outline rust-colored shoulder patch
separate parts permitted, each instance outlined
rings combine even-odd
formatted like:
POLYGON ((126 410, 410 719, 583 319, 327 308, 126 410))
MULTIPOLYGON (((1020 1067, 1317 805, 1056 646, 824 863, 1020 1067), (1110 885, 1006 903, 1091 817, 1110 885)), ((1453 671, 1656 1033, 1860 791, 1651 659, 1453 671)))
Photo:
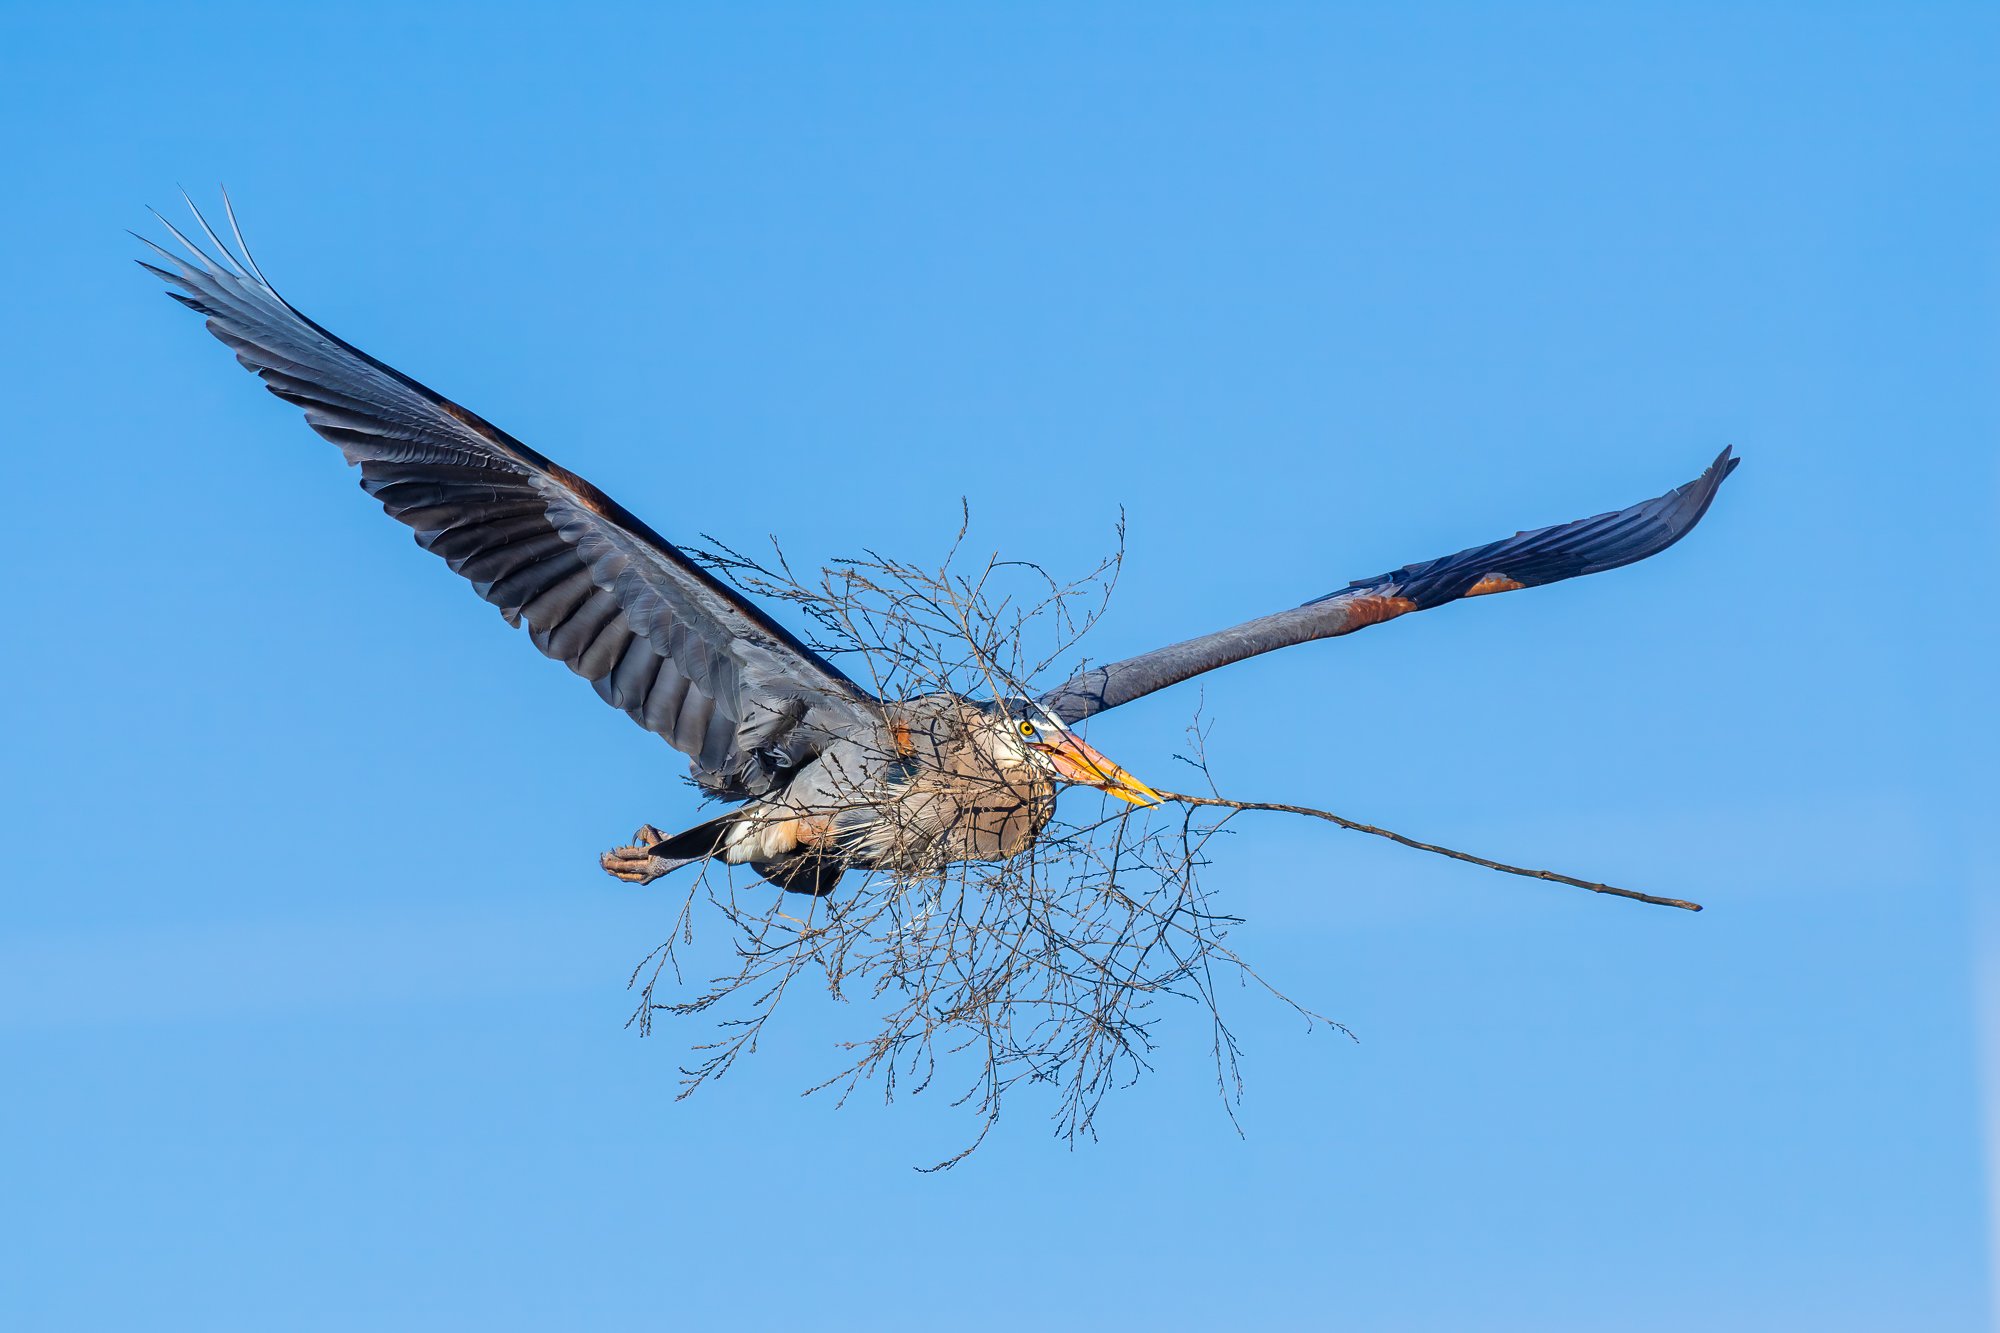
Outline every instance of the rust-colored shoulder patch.
POLYGON ((622 522, 625 516, 620 508, 593 484, 535 451, 475 413, 449 400, 432 395, 440 410, 498 448, 503 455, 512 455, 513 459, 544 470, 549 476, 571 492, 585 509, 615 522, 622 522))
POLYGON ((1408 598, 1372 595, 1354 598, 1349 603, 1349 621, 1352 629, 1380 623, 1417 609, 1417 604, 1408 598))
POLYGON ((438 407, 449 416, 479 433, 484 434, 489 430, 488 424, 482 418, 453 402, 440 397, 435 400, 438 407))
POLYGON ((1528 586, 1501 574, 1487 574, 1462 595, 1469 597, 1518 590, 1528 586))
POLYGON ((905 722, 898 720, 892 720, 889 728, 892 741, 898 755, 904 757, 911 757, 916 750, 909 725, 905 722))
POLYGON ((616 522, 620 519, 614 506, 607 496, 591 483, 569 470, 554 464, 547 464, 546 469, 551 476, 571 492, 584 508, 600 516, 616 522))

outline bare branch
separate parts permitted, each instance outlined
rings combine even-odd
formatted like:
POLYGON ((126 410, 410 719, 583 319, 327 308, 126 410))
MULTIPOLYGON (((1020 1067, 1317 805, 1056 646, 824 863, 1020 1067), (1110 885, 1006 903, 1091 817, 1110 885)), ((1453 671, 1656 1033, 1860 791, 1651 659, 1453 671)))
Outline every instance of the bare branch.
POLYGON ((1700 912, 1703 905, 1692 901, 1652 895, 1599 882, 1584 880, 1548 870, 1519 867, 1439 845, 1423 842, 1393 831, 1353 820, 1325 810, 1283 803, 1242 802, 1216 797, 1193 796, 1161 790, 1161 795, 1172 801, 1194 806, 1216 807, 1237 811, 1265 811, 1295 814, 1331 822, 1343 828, 1388 839, 1404 846, 1462 861, 1500 872, 1564 884, 1598 893, 1618 896, 1646 903, 1700 912))
MULTIPOLYGON (((1227 984, 1260 991, 1313 1026, 1353 1034, 1283 995, 1228 945, 1237 918, 1221 910, 1202 877, 1215 843, 1244 810, 1297 813, 1495 870, 1696 911, 1699 906, 1473 856, 1305 806, 1225 800, 1207 770, 1207 723, 1197 707, 1184 756, 1210 795, 1171 795, 1172 805, 1140 810, 1073 788, 1026 851, 1002 863, 939 863, 920 873, 850 872, 833 896, 798 901, 712 861, 690 889, 667 940, 633 971, 638 1001, 630 1023, 648 1034, 657 1015, 706 1018, 717 1026, 683 1070, 683 1098, 751 1053, 782 1002, 816 994, 854 1009, 860 1035, 840 1046, 840 1063, 807 1092, 828 1092, 842 1105, 863 1083, 878 1083, 885 1100, 941 1085, 979 1120, 971 1142, 924 1170, 950 1169, 985 1141, 1010 1094, 1033 1086, 1051 1098, 1055 1134, 1069 1143, 1092 1136, 1103 1097, 1150 1071, 1164 1018, 1176 1013, 1207 1022, 1217 1093, 1232 1124, 1243 1093, 1240 1045, 1222 1009, 1227 984), (696 939, 697 898, 725 925, 726 950, 696 939)), ((1033 695, 1028 682, 1074 653, 1104 611, 1123 562, 1123 515, 1115 552, 1078 579, 1064 581, 1036 564, 967 555, 968 518, 934 570, 867 553, 802 576, 776 547, 768 563, 718 544, 696 557, 752 595, 795 605, 813 629, 808 641, 881 697, 1033 695)))

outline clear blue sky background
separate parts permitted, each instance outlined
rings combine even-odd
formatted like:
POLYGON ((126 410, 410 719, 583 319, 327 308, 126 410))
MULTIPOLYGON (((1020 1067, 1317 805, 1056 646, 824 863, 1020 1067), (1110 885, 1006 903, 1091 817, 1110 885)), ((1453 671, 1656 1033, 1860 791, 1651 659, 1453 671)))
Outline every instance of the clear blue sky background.
MULTIPOLYGON (((1098 1326, 1407 1329, 1976 1329, 1988 1307, 1975 932, 1990 820, 1996 408, 1995 10, 1983 6, 1664 7, 1003 6, 387 7, 9 7, 0 20, 8 278, 0 364, 9 496, 0 960, 0 1323, 11 1329, 1098 1326), (970 1128, 944 1098, 800 1100, 856 1017, 808 995, 759 1057, 689 1104, 671 1101, 688 1031, 625 1032, 626 971, 666 931, 668 896, 613 884, 593 856, 642 820, 687 820, 681 761, 543 659, 356 492, 351 473, 128 262, 145 205, 228 182, 267 270, 311 315, 583 472, 674 536, 782 537, 797 556, 939 553, 967 496, 980 546, 1081 570, 1130 514, 1130 566, 1098 653, 1129 651, 1291 603, 1381 568, 1658 494, 1734 443, 1747 460, 1695 538, 1646 565, 1266 658, 1208 682, 1217 777, 1241 797, 1305 800, 1483 851, 1706 900, 1697 917, 1489 875, 1313 825, 1247 824, 1214 871, 1252 958, 1361 1039, 1314 1036, 1248 995, 1246 1140, 1214 1106, 1200 1030, 1177 1027, 1152 1078, 1108 1105, 1101 1144, 1066 1152, 1027 1096, 964 1169, 915 1175, 970 1128)), ((1168 772, 1196 694, 1182 688, 1104 718, 1093 739, 1142 775, 1168 772)))

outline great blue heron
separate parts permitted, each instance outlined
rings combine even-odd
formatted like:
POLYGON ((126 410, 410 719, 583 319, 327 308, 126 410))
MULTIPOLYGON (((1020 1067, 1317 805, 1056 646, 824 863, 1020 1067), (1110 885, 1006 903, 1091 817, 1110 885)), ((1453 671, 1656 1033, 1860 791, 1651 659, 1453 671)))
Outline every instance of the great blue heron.
POLYGON ((590 681, 603 699, 690 757, 694 782, 735 809, 671 837, 649 827, 600 859, 608 873, 639 884, 709 857, 744 865, 789 890, 824 895, 848 868, 927 872, 957 861, 1005 860, 1030 847, 1052 816, 1058 784, 1081 784, 1142 805, 1161 795, 1084 742, 1073 723, 1212 669, 1283 647, 1342 634, 1463 598, 1521 589, 1626 565, 1666 549, 1694 526, 1737 461, 1727 448, 1697 480, 1631 508, 1530 532, 1363 580, 1301 605, 1085 672, 1041 696, 976 699, 943 692, 909 699, 878 699, 594 486, 479 417, 333 335, 286 303, 258 269, 229 210, 233 249, 195 212, 215 257, 166 223, 186 257, 142 239, 168 266, 145 263, 274 394, 292 404, 361 471, 360 485, 517 626, 525 623, 536 647, 590 681))

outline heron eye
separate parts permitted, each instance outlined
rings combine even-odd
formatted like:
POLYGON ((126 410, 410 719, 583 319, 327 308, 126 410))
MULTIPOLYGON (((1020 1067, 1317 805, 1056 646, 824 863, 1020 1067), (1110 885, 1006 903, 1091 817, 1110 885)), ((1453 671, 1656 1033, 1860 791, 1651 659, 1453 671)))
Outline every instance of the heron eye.
POLYGON ((1020 734, 1026 738, 1033 738, 1036 734, 1036 729, 1032 722, 1024 720, 1018 724, 1020 734))

